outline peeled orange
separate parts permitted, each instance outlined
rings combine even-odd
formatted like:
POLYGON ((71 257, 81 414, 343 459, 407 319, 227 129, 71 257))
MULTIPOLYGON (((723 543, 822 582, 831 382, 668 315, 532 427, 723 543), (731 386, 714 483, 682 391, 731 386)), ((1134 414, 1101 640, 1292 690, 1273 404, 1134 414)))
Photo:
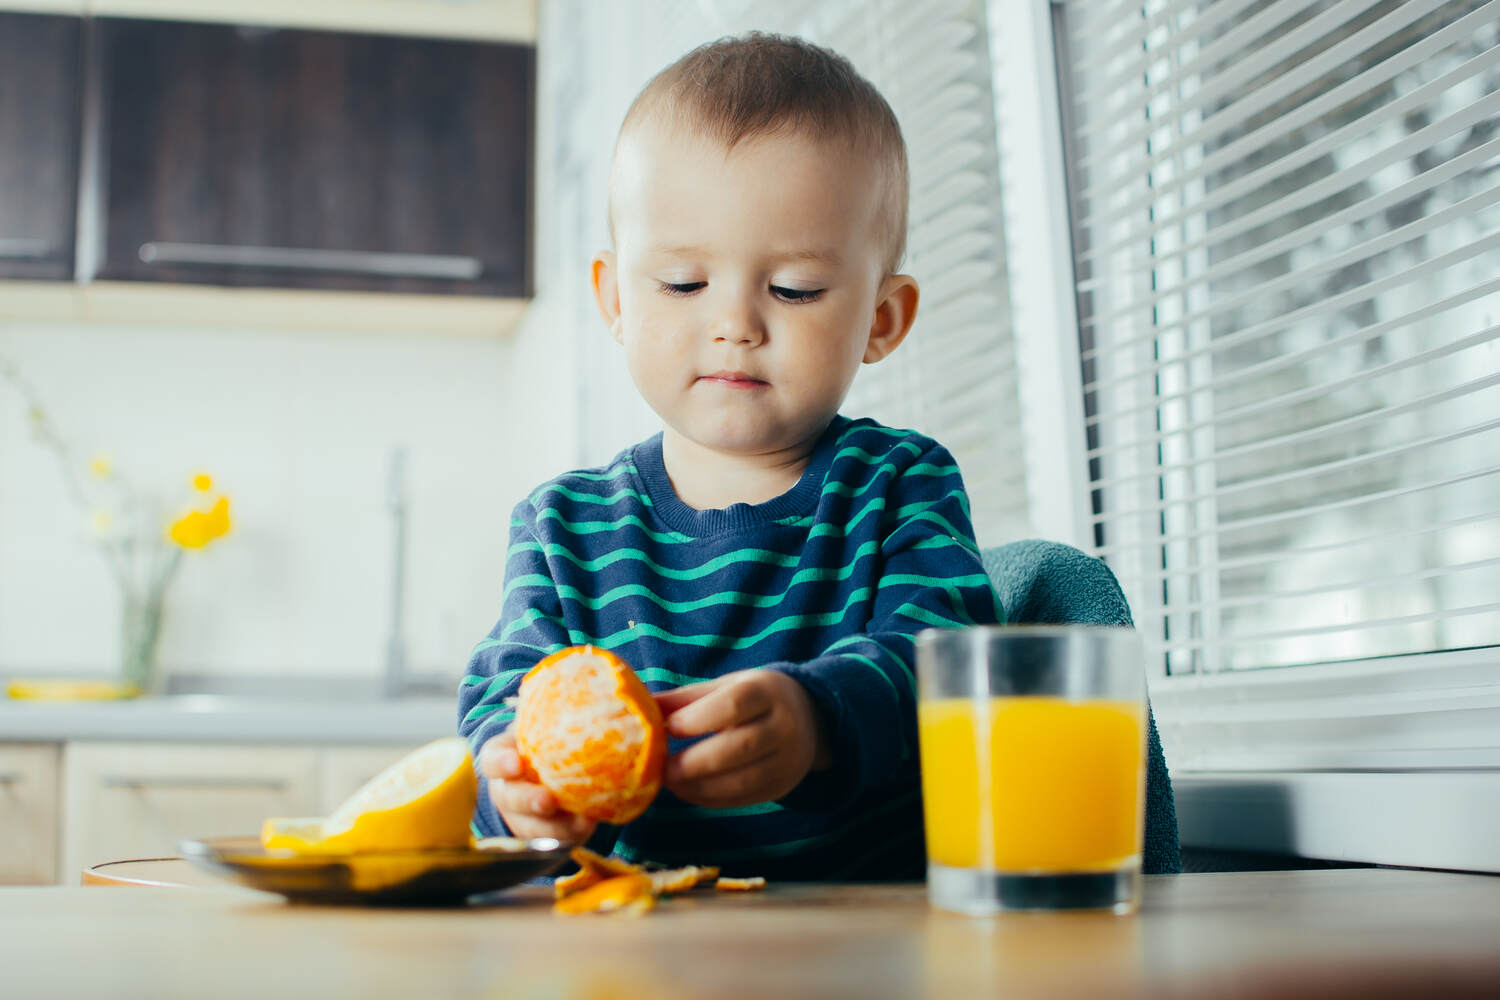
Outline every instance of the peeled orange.
POLYGON ((477 796, 477 782, 468 743, 459 737, 434 740, 404 756, 362 786, 328 818, 274 818, 264 821, 261 838, 264 847, 289 849, 306 854, 357 853, 470 846, 470 823, 477 796))
POLYGON ((617 824, 627 823, 645 810, 659 790, 667 749, 666 728, 654 698, 633 670, 614 653, 591 646, 574 646, 545 657, 522 678, 514 728, 517 749, 528 778, 548 788, 565 810, 587 818, 617 824))

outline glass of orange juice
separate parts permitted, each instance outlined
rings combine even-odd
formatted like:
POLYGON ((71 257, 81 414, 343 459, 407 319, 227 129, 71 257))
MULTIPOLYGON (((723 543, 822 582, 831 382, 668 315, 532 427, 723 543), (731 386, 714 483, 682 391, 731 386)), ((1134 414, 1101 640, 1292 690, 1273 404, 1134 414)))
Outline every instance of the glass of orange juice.
POLYGON ((1103 908, 1126 914, 1138 906, 1144 818, 1146 710, 1143 651, 1138 633, 1126 628, 1061 625, 1057 626, 1000 626, 924 631, 917 636, 918 712, 930 903, 939 908, 973 914, 1036 909, 1103 908))

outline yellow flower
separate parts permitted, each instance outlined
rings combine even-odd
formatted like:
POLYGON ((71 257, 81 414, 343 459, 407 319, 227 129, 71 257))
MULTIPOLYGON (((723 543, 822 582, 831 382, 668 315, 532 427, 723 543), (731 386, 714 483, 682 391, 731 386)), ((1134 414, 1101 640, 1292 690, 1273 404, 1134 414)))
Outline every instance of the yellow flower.
POLYGON ((189 510, 169 527, 169 538, 183 548, 201 549, 214 540, 227 534, 232 529, 228 513, 229 498, 220 497, 209 511, 189 510))
POLYGON ((92 458, 89 464, 89 470, 96 478, 105 479, 112 474, 113 466, 111 457, 105 453, 99 453, 92 458))
POLYGON ((209 492, 212 488, 213 482, 211 477, 205 473, 199 473, 192 479, 192 484, 195 489, 202 492, 209 492))
POLYGON ((110 536, 113 525, 112 514, 106 510, 100 509, 93 512, 90 519, 91 530, 96 537, 103 538, 110 536))

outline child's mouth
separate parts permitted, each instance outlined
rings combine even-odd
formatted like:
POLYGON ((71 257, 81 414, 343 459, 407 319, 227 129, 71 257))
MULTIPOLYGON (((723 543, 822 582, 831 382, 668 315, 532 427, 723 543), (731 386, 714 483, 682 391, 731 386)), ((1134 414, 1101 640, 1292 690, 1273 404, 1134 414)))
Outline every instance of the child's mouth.
POLYGON ((698 381, 721 385, 728 388, 749 389, 767 386, 767 382, 740 371, 721 370, 716 372, 700 376, 698 381))

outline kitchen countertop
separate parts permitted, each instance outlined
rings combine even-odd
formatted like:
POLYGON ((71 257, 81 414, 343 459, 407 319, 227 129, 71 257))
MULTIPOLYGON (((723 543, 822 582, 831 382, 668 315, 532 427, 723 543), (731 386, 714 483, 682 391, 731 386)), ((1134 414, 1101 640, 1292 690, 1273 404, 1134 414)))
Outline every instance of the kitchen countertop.
POLYGON ((193 694, 97 702, 68 702, 0 700, 0 741, 132 740, 182 742, 309 743, 411 743, 455 734, 457 723, 457 697, 424 696, 389 700, 282 699, 268 696, 214 695, 193 694))
POLYGON ((1371 868, 1147 877, 1142 911, 1127 918, 1088 912, 1021 914, 979 920, 932 911, 921 885, 772 885, 762 894, 699 893, 671 899, 646 916, 553 916, 547 887, 524 886, 465 908, 412 910, 288 905, 273 897, 234 888, 0 888, 0 960, 7 997, 272 997, 276 996, 649 998, 772 997, 1204 996, 1242 998, 1491 996, 1500 976, 1500 877, 1371 868))

